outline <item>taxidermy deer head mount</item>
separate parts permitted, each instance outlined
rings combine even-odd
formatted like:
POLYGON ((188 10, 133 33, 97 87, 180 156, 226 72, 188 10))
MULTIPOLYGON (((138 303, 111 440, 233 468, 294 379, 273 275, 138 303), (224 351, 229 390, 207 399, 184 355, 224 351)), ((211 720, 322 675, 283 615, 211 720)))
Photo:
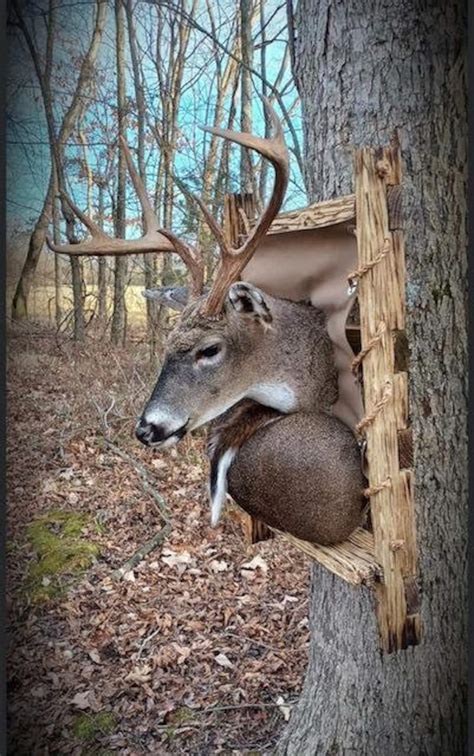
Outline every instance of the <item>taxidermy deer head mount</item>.
MULTIPOLYGON (((155 252, 177 252, 187 267, 191 276, 190 300, 183 309, 179 323, 169 337, 164 361, 157 383, 137 425, 136 436, 146 445, 163 448, 177 442, 188 432, 212 420, 244 398, 249 398, 285 413, 329 405, 336 400, 336 376, 331 357, 332 348, 325 329, 325 315, 313 307, 271 297, 251 284, 239 282, 239 278, 281 207, 289 178, 289 157, 281 125, 271 105, 265 99, 264 104, 274 133, 269 139, 208 126, 205 130, 256 151, 273 165, 275 173, 273 190, 268 205, 240 248, 232 248, 220 227, 200 198, 196 199, 219 246, 221 258, 215 278, 208 292, 204 295, 204 262, 201 252, 166 229, 160 228, 142 181, 134 165, 128 146, 122 142, 130 174, 143 211, 144 233, 140 239, 128 240, 109 237, 65 196, 68 203, 90 232, 91 237, 77 244, 58 246, 47 240, 53 251, 74 255, 116 255, 155 252)), ((172 290, 168 293, 171 299, 177 296, 172 290)), ((160 295, 166 299, 166 289, 160 295)))
POLYGON ((281 207, 289 177, 289 158, 280 122, 267 100, 264 105, 274 130, 270 139, 216 128, 205 129, 245 147, 253 149, 272 163, 275 173, 273 192, 266 208, 240 248, 233 248, 201 200, 195 197, 217 242, 221 255, 217 273, 208 293, 204 293, 204 261, 201 252, 167 230, 160 228, 126 143, 122 143, 132 181, 140 201, 144 220, 144 235, 138 240, 111 239, 66 197, 68 203, 89 230, 92 238, 78 244, 57 246, 48 241, 54 251, 74 255, 114 255, 159 252, 178 252, 192 276, 188 302, 187 291, 163 288, 156 293, 161 301, 182 310, 179 322, 168 338, 164 360, 155 388, 136 426, 136 437, 149 447, 164 448, 178 442, 186 433, 218 418, 212 431, 210 444, 212 524, 217 524, 228 492, 250 513, 274 527, 319 543, 333 543, 344 539, 361 523, 363 478, 356 441, 350 429, 328 411, 337 398, 337 374, 324 313, 309 304, 276 298, 239 278, 281 207))

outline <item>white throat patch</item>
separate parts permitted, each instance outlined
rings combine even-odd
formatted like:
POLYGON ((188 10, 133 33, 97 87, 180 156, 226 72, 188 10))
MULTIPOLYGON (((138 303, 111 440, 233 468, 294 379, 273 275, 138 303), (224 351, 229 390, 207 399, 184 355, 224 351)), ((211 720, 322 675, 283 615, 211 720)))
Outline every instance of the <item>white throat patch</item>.
POLYGON ((283 383, 261 383, 252 387, 246 395, 247 397, 267 406, 271 407, 285 413, 292 411, 296 406, 295 393, 289 386, 283 383))

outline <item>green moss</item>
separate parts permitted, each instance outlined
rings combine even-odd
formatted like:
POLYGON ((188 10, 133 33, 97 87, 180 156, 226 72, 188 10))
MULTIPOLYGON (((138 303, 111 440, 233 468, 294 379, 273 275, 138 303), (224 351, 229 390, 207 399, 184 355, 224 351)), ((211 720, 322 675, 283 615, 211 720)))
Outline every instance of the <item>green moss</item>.
POLYGON ((172 711, 168 716, 168 721, 174 725, 181 725, 186 722, 195 718, 195 712, 191 709, 185 706, 182 706, 172 711))
POLYGON ((113 712, 103 711, 95 714, 81 714, 77 716, 73 724, 73 732, 76 738, 85 742, 91 742, 98 736, 111 734, 115 729, 117 725, 117 717, 113 712))
POLYGON ((99 552, 99 546, 82 538, 82 532, 85 526, 92 522, 89 516, 70 512, 53 510, 32 522, 27 529, 27 540, 37 556, 30 566, 26 583, 26 591, 30 599, 36 602, 48 600, 60 595, 64 589, 65 578, 83 573, 91 564, 99 552))

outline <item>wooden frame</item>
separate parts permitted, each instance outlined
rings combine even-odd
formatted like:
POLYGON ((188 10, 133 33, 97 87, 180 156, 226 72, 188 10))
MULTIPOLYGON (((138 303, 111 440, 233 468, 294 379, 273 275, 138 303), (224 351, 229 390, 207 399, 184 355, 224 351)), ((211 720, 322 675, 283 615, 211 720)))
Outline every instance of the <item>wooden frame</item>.
POLYGON ((409 427, 407 353, 400 345, 406 345, 405 330, 405 264, 403 222, 401 207, 401 159, 398 141, 395 137, 389 146, 378 150, 364 148, 356 151, 354 166, 356 193, 356 228, 360 277, 358 294, 361 330, 361 365, 363 377, 365 416, 357 428, 366 436, 371 514, 376 562, 380 565, 383 579, 375 585, 379 631, 382 649, 388 653, 419 643, 421 635, 420 605, 417 578, 417 558, 412 461, 405 448, 411 449, 411 433, 409 427))
MULTIPOLYGON (((269 233, 282 233, 326 226, 351 221, 355 224, 358 254, 357 282, 360 326, 347 327, 348 342, 361 348, 355 362, 360 371, 364 397, 365 415, 356 429, 366 439, 371 521, 371 531, 360 528, 345 542, 332 547, 326 547, 302 541, 287 533, 280 534, 304 553, 352 585, 364 585, 374 589, 381 650, 390 653, 419 643, 421 636, 420 604, 417 577, 417 555, 413 487, 412 435, 409 425, 407 340, 405 334, 405 266, 403 224, 401 205, 401 160, 398 142, 395 137, 389 146, 379 149, 364 148, 356 150, 354 162, 355 194, 279 215, 273 223, 269 233)), ((234 244, 246 233, 255 212, 252 195, 227 195, 225 206, 225 229, 234 244)), ((253 542, 268 537, 269 530, 242 512, 248 541, 253 542)))

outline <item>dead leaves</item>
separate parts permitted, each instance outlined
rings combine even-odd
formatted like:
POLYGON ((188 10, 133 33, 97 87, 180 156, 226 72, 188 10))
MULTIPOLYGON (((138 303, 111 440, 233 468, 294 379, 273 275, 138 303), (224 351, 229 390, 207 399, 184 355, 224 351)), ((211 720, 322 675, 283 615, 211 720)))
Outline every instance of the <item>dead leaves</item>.
POLYGON ((9 559, 10 634, 16 639, 9 658, 12 745, 18 753, 48 752, 79 754, 84 751, 72 732, 75 718, 111 710, 118 721, 113 733, 100 738, 96 746, 126 756, 139 754, 225 753, 259 750, 259 745, 275 741, 301 685, 308 645, 307 608, 308 566, 303 556, 276 539, 249 549, 234 521, 225 517, 220 528, 210 529, 206 487, 207 466, 202 436, 184 439, 179 448, 153 455, 132 440, 130 419, 145 389, 133 380, 136 363, 145 364, 146 359, 135 350, 110 359, 91 343, 91 353, 74 362, 68 343, 63 344, 64 354, 56 355, 55 339, 43 338, 40 353, 29 354, 29 370, 24 370, 21 351, 13 357, 10 375, 12 394, 9 410, 17 419, 9 424, 10 491, 9 540, 15 549, 9 559), (23 545, 25 528, 32 519, 49 510, 53 506, 92 515, 97 528, 86 535, 100 545, 100 559, 68 594, 44 611, 30 608, 22 601, 21 584, 30 557, 23 545), (174 526, 167 541, 117 583, 110 575, 161 527, 157 513, 141 487, 136 472, 101 444, 100 423, 91 410, 88 392, 102 390, 104 395, 95 397, 100 407, 110 404, 109 388, 113 382, 117 416, 109 418, 116 442, 145 466, 158 491, 166 498, 174 526), (107 366, 102 389, 96 385, 101 364, 107 366), (36 390, 34 420, 28 392, 36 390), (29 428, 28 436, 15 432, 19 424, 29 428), (65 388, 58 397, 57 384, 65 388))
POLYGON ((219 666, 231 669, 235 668, 234 667, 234 666, 227 656, 223 653, 220 653, 215 656, 214 660, 219 666))

